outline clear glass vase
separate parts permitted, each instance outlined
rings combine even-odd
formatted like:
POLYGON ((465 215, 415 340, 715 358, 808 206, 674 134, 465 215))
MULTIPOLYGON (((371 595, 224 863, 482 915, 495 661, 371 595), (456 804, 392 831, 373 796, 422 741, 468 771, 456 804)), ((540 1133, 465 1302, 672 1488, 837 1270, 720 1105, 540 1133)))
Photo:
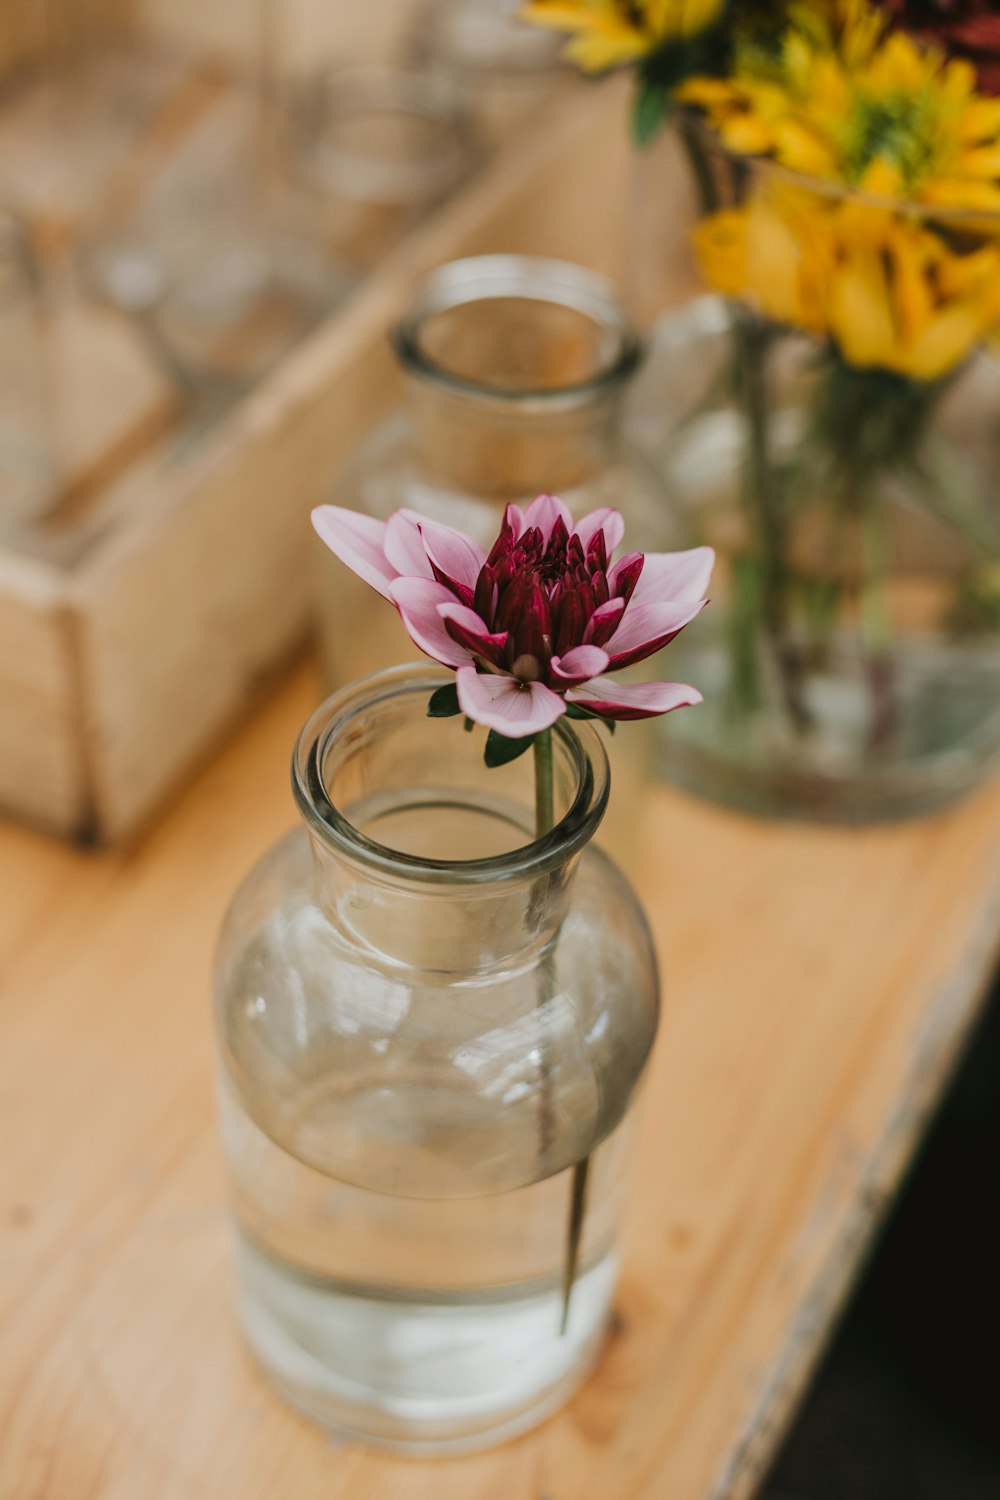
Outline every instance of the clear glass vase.
POLYGON ((482 763, 482 735, 425 714, 429 695, 446 674, 401 667, 353 686, 323 705, 304 728, 294 756, 293 784, 305 826, 283 839, 244 881, 226 920, 218 961, 216 997, 222 1125, 235 1215, 240 1316, 250 1345, 272 1382, 311 1418, 364 1440, 415 1452, 454 1451, 500 1440, 539 1422, 575 1389, 597 1354, 617 1278, 616 1247, 638 1086, 657 1025, 657 983, 648 929, 632 891, 618 870, 589 845, 609 795, 607 763, 594 729, 561 721, 555 733, 556 826, 534 841, 531 757, 493 771, 482 763), (566 1303, 567 1251, 580 1163, 590 1161, 576 1269, 566 1303))
MULTIPOLYGON (((331 501, 382 521, 404 506, 475 537, 487 550, 497 537, 506 503, 526 503, 541 491, 559 494, 577 517, 606 504, 622 511, 630 548, 668 551, 673 537, 664 488, 652 464, 624 432, 623 403, 640 363, 641 347, 609 283, 584 268, 554 260, 497 254, 458 261, 441 268, 424 283, 393 339, 402 379, 402 406, 366 440, 338 477, 331 501)), ((326 678, 330 689, 417 652, 391 609, 317 542, 314 547, 318 625, 326 678)))
POLYGON ((80 274, 89 293, 133 317, 152 357, 189 397, 223 405, 253 385, 341 300, 353 284, 332 262, 320 235, 316 213, 288 166, 289 87, 286 75, 286 14, 278 0, 241 0, 232 15, 240 23, 241 51, 248 64, 238 72, 206 73, 218 95, 210 108, 203 107, 169 152, 149 147, 142 172, 122 172, 89 214, 79 251, 80 274))
MULTIPOLYGON (((689 223, 687 264, 673 241, 670 285, 705 285, 723 296, 697 297, 657 322, 644 387, 630 417, 635 438, 654 455, 687 545, 710 542, 718 552, 712 602, 697 631, 671 648, 677 675, 697 683, 707 700, 697 716, 678 717, 663 745, 664 769, 689 788, 740 808, 772 815, 863 822, 914 815, 945 805, 974 786, 1000 757, 1000 505, 995 482, 1000 458, 1000 363, 991 351, 1000 305, 1000 217, 904 200, 732 154, 704 124, 681 112, 645 165, 688 163, 688 213, 700 202, 702 217, 689 223)), ((653 265, 665 254, 662 233, 648 246, 653 265)), ((640 286, 655 288, 652 268, 640 286)))
POLYGON ((412 69, 370 66, 332 69, 314 76, 302 90, 293 117, 289 154, 293 171, 312 200, 322 238, 345 285, 353 285, 470 177, 481 161, 482 149, 468 111, 452 91, 434 76, 412 69))
POLYGON ((673 670, 699 685, 707 700, 696 716, 678 716, 662 746, 666 773, 690 789, 747 811, 841 822, 862 822, 913 815, 945 805, 976 785, 1000 757, 1000 445, 1000 361, 985 351, 976 354, 939 389, 911 389, 890 372, 838 370, 824 342, 760 318, 734 303, 708 296, 663 320, 656 333, 655 380, 634 418, 643 440, 654 446, 688 545, 710 542, 719 553, 710 606, 695 632, 680 637, 671 649, 673 670))
POLYGON ((560 38, 521 19, 519 0, 431 0, 416 10, 410 27, 407 55, 414 64, 441 80, 465 106, 487 139, 497 143, 527 119, 569 74, 559 61, 560 38))

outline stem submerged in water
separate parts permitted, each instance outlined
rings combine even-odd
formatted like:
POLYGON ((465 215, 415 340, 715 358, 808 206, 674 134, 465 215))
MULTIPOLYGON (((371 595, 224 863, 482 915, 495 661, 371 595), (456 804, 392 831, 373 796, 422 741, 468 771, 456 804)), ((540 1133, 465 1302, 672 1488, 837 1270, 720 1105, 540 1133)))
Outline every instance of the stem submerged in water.
MULTIPOLYGON (((567 1228, 562 1284, 563 1300, 560 1334, 566 1334, 571 1296, 576 1277, 586 1204, 586 1191, 590 1160, 588 1156, 574 1166, 567 1228)), ((538 735, 533 746, 535 782, 535 833, 539 838, 551 831, 555 822, 552 729, 538 735)), ((548 1062, 542 1059, 542 1108, 540 1132, 540 1154, 543 1164, 547 1161, 552 1143, 551 1072, 548 1062)), ((539 1005, 545 1005, 553 995, 555 986, 554 947, 542 959, 539 1005)))
POLYGON ((746 419, 747 459, 744 493, 748 521, 760 560, 761 584, 760 594, 763 634, 771 653, 785 709, 794 727, 800 731, 808 727, 809 715, 804 701, 801 662, 789 628, 789 575, 788 540, 783 498, 779 492, 770 439, 771 416, 766 363, 772 330, 752 314, 736 309, 733 322, 737 351, 739 388, 746 419))

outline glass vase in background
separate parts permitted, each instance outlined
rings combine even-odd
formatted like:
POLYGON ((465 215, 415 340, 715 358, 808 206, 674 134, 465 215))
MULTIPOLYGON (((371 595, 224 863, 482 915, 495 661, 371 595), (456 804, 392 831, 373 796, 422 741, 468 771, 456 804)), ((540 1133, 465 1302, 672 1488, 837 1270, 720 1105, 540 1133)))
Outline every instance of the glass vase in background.
POLYGON ((0 538, 7 539, 18 530, 45 515, 57 503, 59 491, 47 331, 39 269, 28 230, 13 215, 0 211, 0 538))
POLYGON ((295 344, 345 293, 322 247, 310 207, 287 171, 283 148, 288 128, 283 72, 282 10, 278 0, 243 0, 252 66, 247 75, 216 80, 215 96, 180 143, 158 156, 153 148, 141 171, 129 173, 115 184, 113 197, 90 219, 81 253, 82 276, 89 291, 136 318, 153 356, 181 388, 193 394, 226 396, 247 389, 295 344))
MULTIPOLYGON (((403 507, 466 532, 488 549, 497 537, 507 503, 527 503, 541 490, 559 494, 577 517, 604 505, 622 511, 631 545, 640 550, 668 550, 670 529, 664 490, 650 462, 623 433, 623 401, 639 367, 641 348, 609 282, 571 263, 518 256, 485 256, 454 262, 430 275, 392 338, 401 377, 402 405, 361 446, 326 499, 382 521, 403 507)), ((415 649, 384 602, 318 544, 314 547, 318 618, 326 682, 335 689, 359 672, 378 671, 415 649)))
MULTIPOLYGON (((623 513, 630 546, 643 551, 668 551, 678 547, 662 483, 652 464, 624 432, 624 403, 641 363, 641 346, 609 282, 581 267, 561 261, 514 256, 487 256, 453 262, 429 276, 392 339, 401 374, 402 407, 372 434, 340 475, 330 500, 383 521, 403 507, 469 534, 488 550, 498 536, 507 503, 527 504, 541 491, 559 494, 577 518, 606 505, 623 513)), ((317 541, 312 549, 323 672, 329 689, 341 686, 356 673, 374 671, 420 654, 385 603, 317 541)), ((650 719, 615 739, 609 750, 620 791, 601 835, 614 852, 626 852, 642 823, 661 729, 650 719)))
POLYGON ((468 179, 483 158, 480 143, 468 113, 452 91, 427 72, 375 66, 364 68, 344 68, 314 77, 303 89, 294 115, 289 146, 293 173, 311 198, 319 232, 340 280, 348 287, 380 263, 385 254, 468 179))
POLYGON ((415 1453, 456 1451, 501 1440, 535 1424, 570 1396, 597 1355, 614 1292, 624 1181, 632 1148, 635 1096, 657 1028, 657 983, 648 929, 629 884, 590 843, 609 796, 607 761, 594 727, 561 720, 554 731, 557 820, 551 833, 535 841, 531 757, 494 770, 483 765, 483 732, 427 716, 428 695, 449 676, 426 666, 398 668, 350 687, 321 707, 301 732, 292 777, 304 826, 277 844, 244 882, 227 917, 218 960, 216 998, 222 1126, 235 1215, 240 1314, 247 1340, 273 1384, 312 1418, 342 1433, 415 1453), (578 1266, 567 1308, 563 1287, 575 1165, 592 1156, 578 1266))
POLYGON ((415 12, 405 53, 412 64, 438 77, 473 118, 486 139, 496 145, 550 96, 569 74, 559 61, 560 39, 521 20, 519 0, 433 0, 415 12))
POLYGON ((711 285, 731 296, 700 299, 661 320, 654 336, 653 374, 632 417, 639 440, 655 451, 687 544, 711 542, 720 554, 711 604, 696 641, 678 640, 674 662, 705 691, 705 710, 673 727, 664 751, 666 770, 683 785, 730 805, 768 814, 860 822, 918 814, 946 804, 975 785, 1000 756, 1000 364, 987 347, 1000 271, 995 227, 980 215, 957 217, 870 197, 715 152, 694 163, 720 208, 695 234, 699 263, 711 285))

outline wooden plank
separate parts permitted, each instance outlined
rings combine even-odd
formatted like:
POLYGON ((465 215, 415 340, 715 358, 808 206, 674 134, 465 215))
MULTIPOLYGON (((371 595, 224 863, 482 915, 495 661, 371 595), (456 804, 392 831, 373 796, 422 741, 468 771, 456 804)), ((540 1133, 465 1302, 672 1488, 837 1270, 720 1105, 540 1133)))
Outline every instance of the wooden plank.
POLYGON ((840 1295, 975 1013, 996 950, 1000 904, 1000 781, 946 816, 868 833, 772 825, 738 818, 661 788, 644 793, 643 837, 634 843, 632 871, 652 918, 666 981, 663 1029, 649 1082, 614 1335, 592 1380, 564 1412, 535 1433, 486 1455, 438 1463, 407 1463, 332 1443, 273 1399, 241 1351, 230 1302, 225 1197, 212 1108, 208 976, 215 932, 225 899, 258 851, 292 820, 286 766, 294 733, 316 698, 316 681, 307 672, 296 676, 139 849, 88 860, 12 831, 0 833, 0 1087, 9 1144, 0 1158, 0 1483, 1 1500, 136 1500, 240 1495, 241 1500, 468 1500, 469 1496, 510 1500, 740 1500, 751 1493, 840 1295))
POLYGON ((309 618, 309 509, 324 498, 339 463, 399 396, 385 330, 402 314, 417 278, 447 258, 490 249, 573 256, 607 268, 620 246, 612 216, 596 231, 580 180, 604 185, 608 201, 619 189, 625 147, 618 132, 604 128, 621 104, 617 89, 577 99, 572 109, 552 112, 530 163, 519 148, 503 154, 481 181, 384 262, 378 275, 221 426, 204 456, 190 465, 137 474, 104 501, 121 515, 82 560, 72 583, 79 625, 88 754, 102 835, 114 839, 135 827, 237 712, 253 699, 263 673, 303 638, 309 618))
POLYGON ((8 647, 0 656, 0 806, 51 831, 84 835, 91 825, 87 780, 82 759, 81 725, 70 621, 60 575, 40 563, 0 556, 0 638, 8 647))
POLYGON ((367 0, 364 5, 325 0, 216 0, 209 6, 194 0, 136 0, 140 25, 146 35, 212 55, 228 62, 253 66, 257 61, 265 26, 276 28, 278 68, 313 71, 327 64, 383 61, 395 56, 410 19, 421 0, 367 0))

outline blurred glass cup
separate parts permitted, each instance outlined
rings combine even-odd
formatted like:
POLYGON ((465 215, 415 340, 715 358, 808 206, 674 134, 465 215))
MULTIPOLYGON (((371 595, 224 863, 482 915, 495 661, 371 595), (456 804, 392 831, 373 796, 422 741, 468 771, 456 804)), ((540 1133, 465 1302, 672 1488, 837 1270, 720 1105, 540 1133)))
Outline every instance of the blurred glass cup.
POLYGON ((430 75, 414 70, 372 66, 340 69, 314 78, 301 97, 291 144, 295 174, 314 196, 323 240, 345 279, 358 278, 373 267, 403 236, 457 189, 473 173, 483 154, 469 115, 452 91, 430 75))
POLYGON ((0 210, 0 537, 45 514, 58 497, 58 476, 53 437, 46 336, 38 267, 27 230, 13 215, 0 210))
POLYGON ((257 0, 246 7, 255 70, 249 79, 220 92, 220 100, 136 182, 93 223, 80 255, 83 278, 91 293, 137 318, 153 355, 180 386, 196 393, 238 393, 253 384, 334 305, 345 289, 331 269, 308 207, 286 171, 281 149, 288 113, 282 90, 283 49, 279 0, 257 0))
POLYGON ((430 0, 414 16, 405 51, 409 62, 429 71, 453 89, 458 100, 469 110, 483 134, 490 141, 498 141, 532 109, 541 103, 566 74, 558 59, 563 40, 552 32, 526 23, 520 18, 521 0, 430 0))

